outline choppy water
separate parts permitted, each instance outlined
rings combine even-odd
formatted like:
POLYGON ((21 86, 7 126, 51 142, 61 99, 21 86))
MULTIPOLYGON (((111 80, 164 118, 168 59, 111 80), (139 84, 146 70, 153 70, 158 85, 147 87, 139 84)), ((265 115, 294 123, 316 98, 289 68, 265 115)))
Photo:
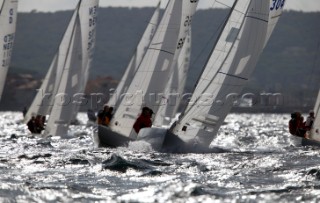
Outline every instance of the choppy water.
MULTIPOLYGON (((75 137, 71 139, 60 139, 56 137, 45 139, 33 137, 29 134, 25 125, 18 122, 22 119, 21 113, 9 112, 0 112, 0 202, 152 202, 315 202, 320 201, 320 149, 315 147, 308 147, 294 146, 290 136, 287 132, 287 123, 290 115, 254 114, 232 114, 227 117, 227 123, 212 144, 213 149, 211 153, 201 154, 181 154, 161 153, 154 151, 147 143, 139 142, 130 143, 130 147, 113 149, 105 148, 96 148, 92 140, 92 129, 84 125, 71 127, 70 133, 75 137)), ((86 121, 85 114, 80 114, 79 118, 84 124, 86 121)))

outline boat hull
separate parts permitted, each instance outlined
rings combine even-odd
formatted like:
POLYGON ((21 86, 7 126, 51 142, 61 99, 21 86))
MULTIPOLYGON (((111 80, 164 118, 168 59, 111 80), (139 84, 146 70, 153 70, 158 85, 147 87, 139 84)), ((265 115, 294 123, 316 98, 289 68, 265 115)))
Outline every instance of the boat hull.
POLYGON ((315 146, 320 147, 320 142, 313 139, 309 139, 297 136, 293 136, 292 138, 294 142, 295 145, 308 146, 315 146))
POLYGON ((181 139, 180 137, 172 133, 170 130, 162 128, 145 128, 141 129, 138 135, 137 139, 130 138, 122 135, 113 131, 107 126, 98 125, 95 131, 94 136, 94 140, 95 144, 99 147, 109 147, 113 148, 115 147, 126 146, 132 141, 143 141, 147 142, 151 145, 154 150, 163 152, 180 153, 205 152, 210 149, 206 146, 202 146, 198 143, 193 140, 189 141, 181 139))
POLYGON ((312 139, 301 138, 301 145, 304 146, 315 146, 320 147, 320 142, 312 139))
POLYGON ((108 127, 106 126, 98 125, 96 132, 95 131, 96 137, 95 141, 99 148, 100 147, 114 147, 127 146, 130 141, 134 141, 134 139, 127 137, 113 131, 108 127))
POLYGON ((180 153, 187 153, 206 152, 210 150, 207 146, 203 146, 198 143, 195 142, 195 140, 184 140, 178 136, 172 133, 170 130, 161 128, 145 128, 141 129, 137 138, 137 140, 142 140, 147 142, 150 143, 153 149, 159 151, 163 152, 180 153))

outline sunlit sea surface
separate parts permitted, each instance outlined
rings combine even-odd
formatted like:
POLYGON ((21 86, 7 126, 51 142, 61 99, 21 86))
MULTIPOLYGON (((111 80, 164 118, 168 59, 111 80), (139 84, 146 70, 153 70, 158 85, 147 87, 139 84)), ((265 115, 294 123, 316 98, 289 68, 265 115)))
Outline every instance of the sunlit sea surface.
POLYGON ((304 147, 297 145, 287 131, 288 114, 232 114, 227 117, 226 122, 215 139, 212 143, 212 151, 208 153, 178 154, 156 152, 146 142, 132 142, 129 146, 114 149, 108 148, 97 148, 93 141, 93 127, 86 127, 87 118, 85 114, 79 114, 78 118, 83 125, 70 126, 70 139, 62 139, 58 137, 44 138, 32 136, 25 125, 21 123, 22 115, 18 112, 0 112, 0 202, 175 202, 315 202, 320 201, 320 149, 316 147, 304 147))

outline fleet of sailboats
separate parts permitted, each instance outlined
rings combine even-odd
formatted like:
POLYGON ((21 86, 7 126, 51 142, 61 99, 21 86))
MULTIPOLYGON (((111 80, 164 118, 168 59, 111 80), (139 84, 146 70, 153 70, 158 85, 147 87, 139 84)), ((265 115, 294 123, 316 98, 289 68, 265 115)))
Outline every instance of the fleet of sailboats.
POLYGON ((10 64, 13 47, 15 36, 17 17, 17 12, 18 0, 0 0, 0 41, 0 77, 0 101, 2 94, 7 74, 10 64))
MULTIPOLYGON (((120 146, 137 139, 148 140, 148 137, 160 136, 156 144, 157 149, 167 147, 190 150, 190 146, 208 147, 216 135, 225 118, 231 109, 235 100, 248 80, 282 13, 285 0, 235 0, 218 38, 196 83, 192 96, 177 120, 172 122, 177 112, 186 81, 189 66, 191 50, 191 27, 192 19, 197 7, 198 0, 169 0, 163 15, 160 21, 160 2, 156 8, 116 90, 107 104, 115 108, 115 112, 109 126, 98 126, 97 133, 101 145, 110 146, 120 146), (155 114, 153 128, 143 128, 137 135, 132 127, 144 106, 151 108, 155 114)), ((49 115, 49 117, 44 134, 66 137, 70 122, 76 117, 88 78, 94 52, 97 15, 97 11, 99 0, 79 0, 79 1, 44 80, 36 96, 25 117, 25 123, 34 115, 49 115)), ((15 36, 18 0, 0 0, 0 37, 1 41, 0 58, 0 100, 9 65, 15 36)), ((320 142, 320 90, 314 107, 315 117, 313 125, 307 137, 312 141, 320 142)))
POLYGON ((95 43, 95 37, 97 17, 98 0, 80 0, 73 14, 66 31, 63 37, 58 50, 53 60, 46 76, 34 100, 25 117, 25 123, 29 120, 32 115, 49 115, 49 117, 44 134, 54 136, 58 135, 63 137, 67 135, 68 127, 78 110, 81 100, 88 77, 92 61, 95 43))
POLYGON ((268 40, 282 12, 284 1, 278 1, 278 5, 273 5, 274 1, 256 0, 236 0, 233 5, 231 11, 222 31, 198 80, 191 99, 188 105, 181 115, 177 122, 173 124, 167 132, 162 129, 154 129, 142 129, 141 135, 145 136, 155 134, 165 134, 164 145, 172 145, 177 148, 181 147, 190 146, 208 147, 216 135, 226 116, 232 107, 234 100, 234 95, 239 95, 242 89, 255 67, 260 55, 268 40))
POLYGON ((117 146, 125 141, 136 139, 137 135, 132 127, 138 116, 142 108, 146 106, 157 112, 159 105, 158 94, 163 93, 174 69, 181 51, 185 43, 191 25, 192 19, 197 7, 198 1, 194 0, 187 1, 183 0, 170 0, 166 8, 162 18, 139 66, 129 86, 126 94, 122 99, 109 126, 110 127, 99 126, 98 133, 100 140, 105 145, 117 146))

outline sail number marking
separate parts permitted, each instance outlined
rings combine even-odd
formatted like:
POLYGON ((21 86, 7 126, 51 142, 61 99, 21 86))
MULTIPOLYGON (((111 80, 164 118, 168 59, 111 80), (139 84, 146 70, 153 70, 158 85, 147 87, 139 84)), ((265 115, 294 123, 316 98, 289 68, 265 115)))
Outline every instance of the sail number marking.
POLYGON ((92 52, 88 54, 91 55, 92 55, 93 51, 92 49, 94 45, 96 33, 96 26, 95 28, 97 21, 98 7, 96 6, 94 6, 89 8, 89 27, 88 40, 88 44, 87 51, 92 52))
POLYGON ((190 3, 197 3, 199 1, 197 0, 190 0, 190 3))
POLYGON ((13 46, 14 39, 15 37, 15 33, 11 33, 13 34, 8 34, 4 36, 2 40, 3 40, 3 48, 2 46, 3 54, 3 58, 1 66, 4 67, 5 67, 9 66, 10 58, 11 58, 11 54, 13 46))
POLYGON ((9 24, 12 24, 13 22, 14 10, 12 7, 9 11, 9 24))
POLYGON ((270 8, 271 11, 275 9, 276 10, 280 9, 278 8, 282 9, 285 3, 285 0, 272 0, 273 2, 272 1, 272 6, 270 8))
POLYGON ((192 16, 186 16, 186 21, 185 19, 184 26, 186 27, 191 25, 192 21, 192 16))
POLYGON ((96 6, 89 8, 89 17, 90 15, 89 22, 89 26, 92 27, 96 25, 97 17, 97 6, 96 6))
POLYGON ((186 38, 184 37, 185 38, 180 38, 179 43, 178 41, 177 49, 181 49, 183 46, 185 42, 186 38))

